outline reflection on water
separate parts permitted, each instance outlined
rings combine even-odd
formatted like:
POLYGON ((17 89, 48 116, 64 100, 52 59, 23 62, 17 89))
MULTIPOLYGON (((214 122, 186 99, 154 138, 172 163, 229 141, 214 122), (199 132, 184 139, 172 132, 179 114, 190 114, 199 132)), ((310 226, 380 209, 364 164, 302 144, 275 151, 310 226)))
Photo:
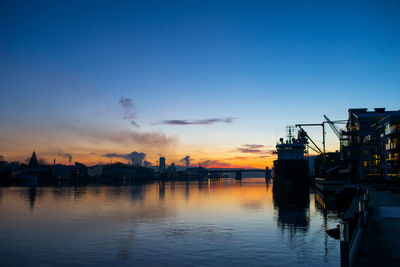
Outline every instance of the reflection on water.
POLYGON ((210 265, 219 266, 224 264, 285 266, 290 265, 339 265, 339 242, 326 237, 325 228, 334 227, 338 221, 337 216, 328 216, 316 201, 315 195, 307 187, 303 188, 289 185, 276 185, 259 178, 249 178, 241 180, 227 179, 200 181, 158 181, 151 183, 126 186, 116 185, 99 186, 37 187, 10 187, 0 188, 0 265, 82 264, 87 265, 101 264, 136 265, 163 265, 167 262, 171 265, 210 265))
POLYGON ((273 187, 273 198, 274 206, 277 210, 278 216, 278 225, 281 230, 288 229, 290 233, 294 233, 298 231, 305 232, 309 231, 310 218, 309 209, 310 201, 310 197, 309 188, 310 187, 296 184, 284 183, 276 183, 273 187))

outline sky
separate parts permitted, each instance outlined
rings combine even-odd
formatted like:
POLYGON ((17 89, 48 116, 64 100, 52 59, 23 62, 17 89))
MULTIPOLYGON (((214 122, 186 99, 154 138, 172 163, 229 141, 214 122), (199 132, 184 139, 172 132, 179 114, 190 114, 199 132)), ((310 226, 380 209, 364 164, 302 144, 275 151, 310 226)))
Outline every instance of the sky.
MULTIPOLYGON (((322 123, 324 113, 332 120, 347 119, 348 108, 364 107, 368 108, 385 107, 389 110, 400 110, 400 1, 135 1, 0 1, 0 153, 9 161, 26 159, 35 150, 39 158, 70 165, 76 161, 91 165, 118 161, 125 162, 131 152, 145 153, 145 159, 156 166, 159 156, 165 156, 168 163, 183 164, 182 158, 189 155, 192 165, 202 164, 211 167, 271 167, 275 156, 272 152, 279 138, 285 136, 285 126, 300 123, 322 123)), ((327 128, 327 149, 331 151, 338 149, 338 140, 331 130, 327 128)), ((322 139, 321 128, 308 128, 310 136, 320 144, 322 139)))

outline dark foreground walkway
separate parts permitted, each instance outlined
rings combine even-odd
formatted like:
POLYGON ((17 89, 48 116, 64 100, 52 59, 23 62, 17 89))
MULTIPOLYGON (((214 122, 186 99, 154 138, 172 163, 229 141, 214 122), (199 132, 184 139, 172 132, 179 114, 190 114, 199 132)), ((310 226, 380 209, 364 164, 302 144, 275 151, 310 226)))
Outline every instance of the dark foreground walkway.
POLYGON ((397 266, 400 262, 400 194, 387 191, 380 192, 378 191, 370 192, 370 196, 372 211, 368 217, 365 231, 361 240, 359 249, 355 264, 355 266, 397 266))

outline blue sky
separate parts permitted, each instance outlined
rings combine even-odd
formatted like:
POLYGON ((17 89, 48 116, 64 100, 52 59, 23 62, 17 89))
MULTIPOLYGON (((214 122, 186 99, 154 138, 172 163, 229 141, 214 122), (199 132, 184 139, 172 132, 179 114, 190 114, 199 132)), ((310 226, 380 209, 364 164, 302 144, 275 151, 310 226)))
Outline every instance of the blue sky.
MULTIPOLYGON (((236 155, 235 149, 244 144, 261 144, 272 147, 283 133, 286 125, 304 122, 321 122, 323 113, 333 119, 346 119, 348 108, 357 107, 399 109, 400 89, 400 3, 396 1, 291 1, 117 1, 2 1, 0 11, 0 120, 7 130, 0 134, 0 153, 15 159, 23 157, 22 151, 37 149, 47 155, 53 153, 48 147, 67 150, 72 153, 78 148, 72 146, 79 134, 70 129, 71 134, 63 139, 66 146, 37 140, 34 128, 53 133, 55 143, 64 125, 75 124, 100 131, 107 128, 145 133, 161 133, 176 139, 175 149, 156 150, 140 144, 109 146, 109 152, 129 152, 141 148, 152 159, 161 153, 177 159, 186 154, 195 153, 197 159, 220 158, 229 154, 236 155), (152 125, 163 120, 196 120, 234 117, 233 123, 220 123, 209 125, 152 125), (132 126, 124 117, 119 101, 122 96, 132 99, 139 129, 132 126), (8 138, 15 133, 23 137, 21 131, 33 139, 30 145, 21 145, 20 141, 8 138), (9 147, 11 143, 22 148, 18 151, 9 147)), ((333 149, 337 142, 330 133, 328 141, 333 149)), ((82 156, 82 148, 75 153, 82 156)))

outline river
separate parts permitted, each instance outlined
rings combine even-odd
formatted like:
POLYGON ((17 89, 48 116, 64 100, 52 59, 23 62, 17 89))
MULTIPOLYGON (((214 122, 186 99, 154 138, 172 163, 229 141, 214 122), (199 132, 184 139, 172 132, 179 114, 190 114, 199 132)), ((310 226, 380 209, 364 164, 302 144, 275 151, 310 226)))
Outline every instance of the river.
POLYGON ((225 179, 200 181, 157 181, 143 184, 34 187, 0 187, 0 266, 26 265, 33 266, 75 265, 162 266, 244 266, 340 266, 339 241, 327 236, 325 230, 335 227, 339 220, 337 211, 324 211, 315 192, 308 188, 274 185, 262 178, 245 178, 241 180, 225 179))

